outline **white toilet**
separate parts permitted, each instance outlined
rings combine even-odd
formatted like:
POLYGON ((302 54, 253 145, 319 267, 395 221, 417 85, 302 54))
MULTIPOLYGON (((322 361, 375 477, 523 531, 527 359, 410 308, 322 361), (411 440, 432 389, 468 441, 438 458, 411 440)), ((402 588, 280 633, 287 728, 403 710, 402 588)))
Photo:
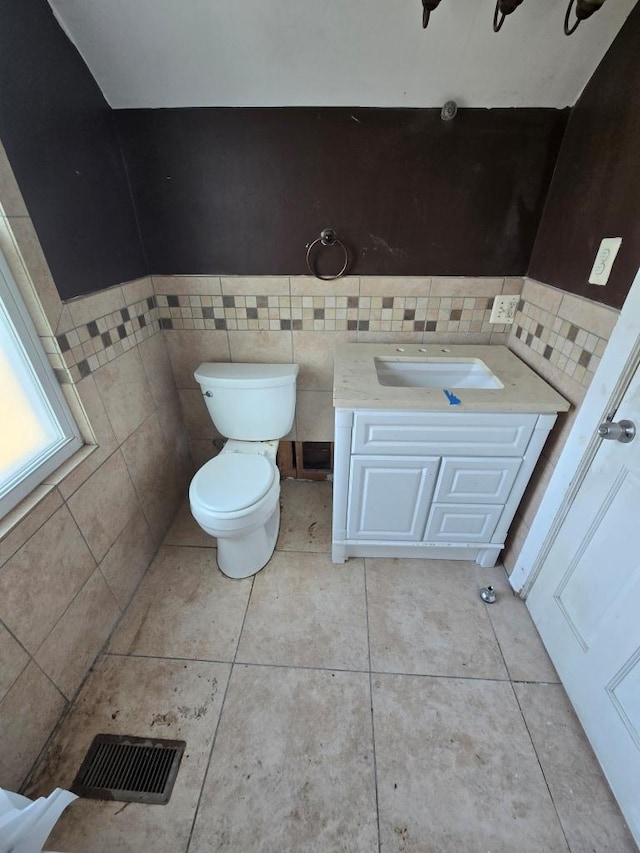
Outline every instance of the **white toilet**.
POLYGON ((191 480, 189 496, 192 515, 205 532, 217 538, 217 557, 219 568, 228 577, 243 578, 253 575, 266 565, 274 550, 280 522, 280 476, 275 462, 279 440, 291 430, 295 412, 297 364, 202 363, 193 374, 201 387, 209 414, 218 431, 228 439, 221 453, 205 464, 191 480))

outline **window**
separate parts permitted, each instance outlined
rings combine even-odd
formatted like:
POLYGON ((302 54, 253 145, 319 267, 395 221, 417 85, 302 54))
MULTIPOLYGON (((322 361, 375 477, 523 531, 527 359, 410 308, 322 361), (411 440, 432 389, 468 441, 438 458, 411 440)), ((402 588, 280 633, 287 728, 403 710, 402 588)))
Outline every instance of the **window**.
POLYGON ((5 515, 80 447, 83 443, 61 389, 55 377, 4 257, 0 253, 0 519, 5 515))

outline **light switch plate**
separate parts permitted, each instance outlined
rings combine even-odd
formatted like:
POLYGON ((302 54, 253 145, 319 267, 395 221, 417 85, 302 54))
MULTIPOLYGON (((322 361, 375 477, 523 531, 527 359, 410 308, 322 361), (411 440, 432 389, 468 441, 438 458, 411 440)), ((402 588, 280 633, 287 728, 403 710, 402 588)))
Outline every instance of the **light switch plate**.
POLYGON ((622 238, 618 237, 612 238, 604 238, 601 242, 591 273, 588 280, 590 284, 604 286, 608 281, 612 267, 622 242, 622 238))
POLYGON ((493 306, 490 317, 490 323, 497 323, 508 324, 513 323, 520 296, 516 295, 498 295, 494 297, 493 306))

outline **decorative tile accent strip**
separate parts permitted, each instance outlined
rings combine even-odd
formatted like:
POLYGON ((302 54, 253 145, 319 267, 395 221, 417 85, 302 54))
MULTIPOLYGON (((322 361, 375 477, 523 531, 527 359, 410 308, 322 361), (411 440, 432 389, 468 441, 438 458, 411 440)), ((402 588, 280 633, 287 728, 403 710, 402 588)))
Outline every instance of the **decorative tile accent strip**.
POLYGON ((607 345, 607 340, 560 317, 528 301, 520 300, 514 322, 513 333, 520 342, 585 388, 589 386, 607 345))
POLYGON ((59 357, 52 353, 50 358, 58 379, 62 383, 75 383, 159 331, 161 327, 155 297, 150 296, 56 336, 59 357))
POLYGON ((325 331, 339 330, 381 332, 504 332, 506 327, 488 322, 494 298, 480 297, 419 297, 397 296, 382 297, 356 296, 231 296, 190 294, 186 295, 164 294, 156 296, 161 329, 280 330, 325 331))

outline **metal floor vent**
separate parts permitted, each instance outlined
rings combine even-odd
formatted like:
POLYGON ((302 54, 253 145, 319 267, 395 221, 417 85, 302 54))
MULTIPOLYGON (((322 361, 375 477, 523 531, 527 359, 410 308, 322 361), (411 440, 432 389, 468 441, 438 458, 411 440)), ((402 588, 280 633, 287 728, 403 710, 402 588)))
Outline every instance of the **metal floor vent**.
POLYGON ((165 804, 169 801, 182 756, 186 745, 184 741, 177 741, 99 734, 94 738, 71 788, 77 795, 88 798, 152 804, 165 804))

